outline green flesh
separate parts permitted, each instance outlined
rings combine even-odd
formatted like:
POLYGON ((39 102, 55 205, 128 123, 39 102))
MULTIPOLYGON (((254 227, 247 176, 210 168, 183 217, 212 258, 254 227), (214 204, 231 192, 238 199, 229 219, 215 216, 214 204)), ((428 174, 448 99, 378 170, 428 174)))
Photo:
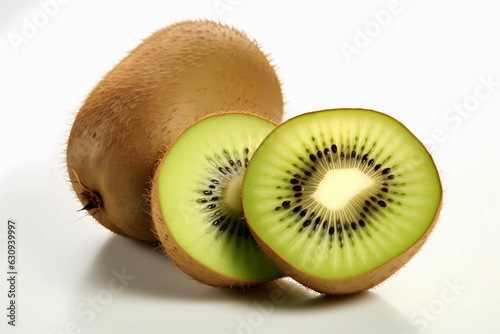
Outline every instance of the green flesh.
POLYGON ((180 247, 194 259, 217 273, 236 279, 247 280, 262 280, 275 278, 281 276, 275 267, 258 248, 243 218, 241 202, 241 182, 246 165, 254 151, 265 137, 275 126, 266 120, 251 115, 230 113, 208 117, 196 123, 182 133, 172 146, 162 164, 159 176, 159 200, 164 220, 171 234, 180 247))
POLYGON ((277 127, 266 139, 255 153, 248 167, 243 183, 243 203, 248 223, 261 239, 287 262, 304 272, 322 278, 346 278, 366 273, 389 261, 409 248, 424 234, 433 221, 439 205, 442 191, 438 173, 431 157, 421 143, 400 123, 388 116, 374 111, 354 109, 343 109, 304 114, 288 121, 277 127))

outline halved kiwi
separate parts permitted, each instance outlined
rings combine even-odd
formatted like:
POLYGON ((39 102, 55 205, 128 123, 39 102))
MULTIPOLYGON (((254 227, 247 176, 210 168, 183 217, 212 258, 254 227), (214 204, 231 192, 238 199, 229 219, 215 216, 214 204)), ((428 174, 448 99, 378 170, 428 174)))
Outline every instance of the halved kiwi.
POLYGON ((329 294, 350 294, 370 288, 386 279, 403 266, 422 246, 435 224, 441 207, 442 189, 439 176, 432 158, 416 137, 398 121, 382 113, 360 109, 339 109, 307 113, 291 119, 277 127, 264 141, 254 154, 245 175, 242 192, 245 215, 253 233, 262 248, 284 273, 316 291, 329 294))
POLYGON ((206 117, 188 128, 177 138, 163 159, 156 172, 151 193, 153 224, 158 239, 164 251, 180 269, 200 282, 219 287, 246 286, 277 278, 282 276, 276 267, 258 247, 248 228, 243 215, 241 199, 241 184, 246 167, 253 153, 260 143, 276 125, 264 119, 250 114, 225 113, 206 117))

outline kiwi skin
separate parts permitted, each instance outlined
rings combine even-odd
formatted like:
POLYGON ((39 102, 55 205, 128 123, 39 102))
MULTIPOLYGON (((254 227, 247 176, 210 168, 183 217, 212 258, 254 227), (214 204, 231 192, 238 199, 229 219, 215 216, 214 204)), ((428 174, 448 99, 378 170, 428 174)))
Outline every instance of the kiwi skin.
POLYGON ((153 177, 156 163, 180 132, 197 120, 211 113, 223 111, 250 111, 274 122, 281 122, 283 115, 283 99, 280 83, 272 66, 257 44, 235 29, 209 21, 183 21, 158 31, 146 39, 108 73, 91 92, 76 116, 67 143, 66 160, 70 181, 85 210, 108 229, 120 235, 148 242, 154 242, 147 198, 149 182, 153 177))
MULTIPOLYGON (((192 257, 182 249, 172 236, 164 220, 159 199, 159 177, 163 161, 168 153, 167 151, 159 161, 156 167, 154 176, 151 183, 150 199, 151 203, 152 229, 155 236, 159 243, 160 250, 171 259, 173 263, 187 275, 201 283, 215 287, 226 288, 231 288, 236 287, 244 289, 249 288, 258 284, 271 281, 273 279, 267 280, 244 280, 232 278, 214 271, 204 265, 192 257)), ((200 121, 207 117, 219 114, 215 113, 198 120, 200 121)), ((244 113, 254 116, 260 117, 261 116, 249 113, 244 113)))

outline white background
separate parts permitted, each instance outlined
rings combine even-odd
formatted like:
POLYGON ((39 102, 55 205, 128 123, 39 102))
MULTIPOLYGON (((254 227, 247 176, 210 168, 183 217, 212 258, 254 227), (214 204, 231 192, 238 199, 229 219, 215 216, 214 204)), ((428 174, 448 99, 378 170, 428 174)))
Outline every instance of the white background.
POLYGON ((500 251, 498 246, 500 205, 500 115, 500 6, 498 1, 407 0, 391 5, 389 1, 272 1, 256 0, 178 1, 72 0, 47 9, 42 2, 29 0, 0 2, 0 333, 199 333, 499 333, 500 251), (157 250, 112 234, 78 209, 80 205, 65 179, 64 148, 74 114, 95 84, 137 44, 155 30, 183 19, 210 18, 234 25, 256 39, 271 56, 283 83, 287 118, 307 111, 343 107, 364 107, 388 113, 402 122, 430 148, 441 173, 445 191, 445 203, 438 226, 418 256, 388 282, 366 293, 340 299, 325 298, 285 280, 246 293, 212 288, 190 280, 157 250), (19 244, 18 328, 7 327, 6 242, 6 224, 8 217, 17 220, 19 244), (119 293, 109 294, 108 284, 121 268, 134 277, 119 293), (92 298, 103 301, 94 317, 84 312, 92 298), (393 10, 383 23, 376 23, 377 12, 393 10), (271 294, 282 291, 281 303, 272 303, 271 294), (27 35, 25 25, 39 26, 27 35), (24 38, 20 44, 13 43, 13 38, 24 38))

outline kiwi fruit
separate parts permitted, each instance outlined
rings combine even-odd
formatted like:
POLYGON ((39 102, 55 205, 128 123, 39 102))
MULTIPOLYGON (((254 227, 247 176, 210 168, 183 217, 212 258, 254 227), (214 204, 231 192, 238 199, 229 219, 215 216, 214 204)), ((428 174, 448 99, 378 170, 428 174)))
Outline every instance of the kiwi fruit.
POLYGON ((274 129, 256 151, 247 169, 242 186, 242 198, 246 219, 255 238, 268 257, 274 261, 281 271, 306 286, 321 293, 337 295, 356 293, 377 285, 399 270, 423 245, 436 223, 442 201, 442 188, 438 172, 431 156, 417 138, 404 126, 390 116, 372 110, 356 109, 336 109, 303 114, 285 122, 274 129))
POLYGON ((154 242, 147 195, 157 162, 177 136, 189 125, 205 116, 216 112, 233 111, 250 111, 274 122, 281 122, 283 115, 283 100, 280 83, 273 67, 257 44, 242 33, 230 27, 209 21, 185 21, 160 30, 148 37, 109 72, 90 93, 76 116, 67 143, 66 162, 71 183, 85 210, 108 229, 124 236, 148 242, 154 242))
POLYGON ((203 283, 217 287, 248 286, 281 277, 280 272, 258 247, 247 226, 243 213, 241 198, 241 185, 245 169, 254 151, 267 134, 276 126, 272 123, 254 115, 238 113, 226 113, 206 117, 189 127, 176 139, 157 168, 151 189, 151 206, 154 230, 163 250, 180 269, 193 278, 203 283))

